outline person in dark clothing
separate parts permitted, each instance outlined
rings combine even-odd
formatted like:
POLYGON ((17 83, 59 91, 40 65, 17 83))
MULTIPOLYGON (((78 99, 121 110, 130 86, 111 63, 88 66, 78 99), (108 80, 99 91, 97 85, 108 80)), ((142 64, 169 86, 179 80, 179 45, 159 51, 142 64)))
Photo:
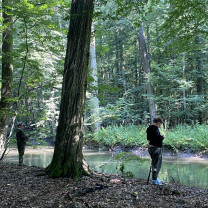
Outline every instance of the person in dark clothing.
POLYGON ((21 122, 17 124, 16 137, 17 142, 17 146, 19 154, 19 165, 22 166, 23 164, 23 157, 25 149, 26 141, 28 141, 28 139, 29 139, 27 135, 25 135, 23 131, 24 127, 24 123, 21 122))
POLYGON ((160 179, 159 180, 158 175, 162 165, 162 150, 163 140, 165 137, 164 135, 160 135, 160 133, 159 128, 162 123, 162 119, 159 117, 157 117, 153 119, 153 125, 150 125, 147 129, 147 140, 149 140, 149 142, 148 151, 152 160, 151 167, 152 165, 152 180, 153 184, 160 185, 162 185, 162 183, 160 179))

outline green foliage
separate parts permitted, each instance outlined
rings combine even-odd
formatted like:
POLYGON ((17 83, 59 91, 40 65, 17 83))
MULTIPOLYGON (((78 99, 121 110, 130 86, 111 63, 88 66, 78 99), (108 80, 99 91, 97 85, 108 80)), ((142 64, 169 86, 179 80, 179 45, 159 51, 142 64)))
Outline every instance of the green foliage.
POLYGON ((200 151, 207 151, 208 149, 208 127, 205 125, 201 125, 197 124, 195 125, 190 126, 186 125, 179 125, 177 126, 173 129, 169 131, 166 131, 166 137, 164 141, 164 146, 168 148, 170 147, 176 151, 181 150, 200 151))
POLYGON ((157 113, 168 121, 168 125, 172 126, 180 124, 196 122, 196 120, 205 121, 208 116, 206 109, 207 105, 206 96, 206 92, 208 88, 206 67, 207 45, 205 30, 207 24, 206 11, 207 6, 205 1, 160 1, 156 0, 147 2, 118 0, 119 1, 107 1, 103 4, 99 5, 102 16, 95 25, 99 31, 95 33, 97 45, 98 80, 99 84, 106 86, 117 86, 120 90, 116 92, 110 93, 104 90, 98 90, 99 94, 101 110, 103 112, 103 126, 133 123, 142 120, 146 123, 149 116, 149 108, 147 100, 150 97, 145 92, 146 85, 143 72, 141 68, 138 39, 139 29, 143 20, 147 48, 151 66, 151 71, 150 78, 155 96, 153 98, 157 106, 157 113), (198 88, 201 76, 204 92, 200 94, 198 88), (203 7, 202 12, 199 12, 201 7, 203 7), (138 15, 138 5, 140 10, 138 15))
POLYGON ((134 177, 134 174, 130 171, 125 171, 125 164, 129 162, 129 161, 133 161, 139 163, 137 164, 143 165, 141 164, 147 160, 145 159, 144 159, 136 155, 134 155, 130 152, 123 152, 116 154, 115 159, 116 160, 121 161, 123 162, 119 165, 118 169, 121 173, 124 176, 132 178, 134 177))
POLYGON ((132 178, 134 177, 134 173, 133 175, 132 171, 125 171, 125 166, 122 162, 122 164, 120 164, 119 170, 123 176, 129 177, 132 178))
POLYGON ((16 145, 16 138, 10 138, 9 147, 16 147, 17 143, 16 145))
MULTIPOLYGON (((197 124, 192 126, 184 125, 179 125, 172 129, 168 130, 161 128, 161 134, 165 134, 167 136, 164 140, 164 148, 169 149, 176 151, 176 152, 180 150, 187 151, 208 151, 208 129, 206 125, 201 125, 197 124)), ((131 125, 127 127, 121 126, 109 126, 105 128, 101 129, 97 132, 93 134, 93 139, 102 145, 112 146, 121 145, 130 147, 135 145, 140 146, 147 146, 148 142, 146 138, 146 126, 139 126, 131 125)), ((118 158, 122 159, 125 155, 123 152, 122 154, 118 154, 118 158)), ((133 160, 134 158, 129 157, 133 160)))
POLYGON ((146 130, 146 128, 142 126, 139 127, 134 125, 129 125, 131 126, 110 126, 101 129, 97 132, 93 134, 93 139, 97 141, 100 144, 110 146, 122 145, 127 146, 131 146, 138 145, 142 146, 146 144, 147 144, 145 132, 146 130))
POLYGON ((13 91, 14 97, 9 100, 12 104, 12 109, 8 112, 13 116, 15 109, 18 114, 17 117, 17 121, 20 120, 29 125, 35 125, 38 127, 34 132, 33 138, 37 138, 54 137, 58 117, 59 103, 63 69, 65 52, 66 37, 65 30, 68 26, 68 22, 62 21, 68 11, 64 9, 69 7, 69 2, 64 0, 56 1, 57 0, 45 1, 40 0, 36 1, 17 0, 12 5, 12 13, 14 22, 13 29, 14 45, 13 50, 14 62, 13 91))
POLYGON ((175 49, 178 50, 187 50, 191 49, 193 46, 193 44, 190 48, 190 43, 193 42, 196 35, 205 32, 208 24, 207 3, 207 1, 195 0, 183 1, 179 0, 176 0, 172 1, 167 1, 164 3, 168 5, 168 8, 166 16, 166 17, 161 29, 165 29, 168 33, 164 34, 165 38, 169 40, 171 39, 171 45, 174 44, 175 49), (177 32, 177 37, 172 37, 176 35, 176 30, 177 32), (184 47, 180 47, 182 42, 184 47))
MULTIPOLYGON (((89 73, 88 80, 88 92, 97 92, 100 107, 99 112, 102 126, 107 128, 99 131, 99 135, 93 135, 101 143, 111 145, 146 145, 145 127, 139 127, 139 131, 134 126, 126 127, 118 127, 119 125, 140 124, 147 124, 150 116, 148 102, 149 96, 146 92, 146 84, 141 62, 138 40, 140 26, 143 20, 147 48, 151 66, 151 72, 150 79, 153 86, 154 95, 153 99, 157 106, 157 113, 167 121, 167 127, 187 123, 191 125, 199 120, 202 124, 208 117, 208 104, 206 96, 208 88, 207 61, 207 26, 208 22, 206 1, 196 0, 187 1, 183 0, 165 1, 154 0, 150 1, 142 0, 133 1, 121 0, 96 1, 94 19, 96 43, 96 53, 98 76, 98 86, 91 86, 94 80, 89 73), (202 78, 203 92, 198 92, 199 78, 202 78)), ((14 97, 8 100, 14 104, 10 113, 12 118, 15 109, 18 113, 17 120, 37 126, 34 137, 54 137, 58 119, 62 80, 64 64, 65 50, 68 27, 70 1, 66 0, 15 0, 12 5, 14 46, 13 54, 14 60, 14 72, 13 93, 14 97), (21 75, 23 75, 20 88, 21 75)), ((172 135, 167 146, 176 150, 185 147, 178 140, 176 145, 171 139, 172 135)), ((91 126, 89 112, 90 107, 87 101, 86 119, 88 127, 91 126)), ((0 18, 1 25, 4 20, 0 18)), ((0 26, 1 33, 4 28, 0 26)), ((203 141, 200 148, 203 148, 203 141)), ((7 25, 7 29, 11 26, 7 25)))

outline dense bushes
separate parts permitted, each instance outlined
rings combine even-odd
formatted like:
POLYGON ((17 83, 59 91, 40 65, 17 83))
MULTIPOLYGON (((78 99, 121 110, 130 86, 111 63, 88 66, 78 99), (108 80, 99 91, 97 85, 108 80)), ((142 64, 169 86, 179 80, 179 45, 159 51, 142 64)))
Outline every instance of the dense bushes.
POLYGON ((95 140, 100 144, 112 146, 119 145, 129 146, 130 145, 144 145, 146 144, 146 140, 145 133, 146 130, 144 126, 140 126, 140 127, 133 125, 131 125, 127 127, 121 126, 109 126, 105 128, 101 129, 96 133, 93 135, 93 139, 95 140))
MULTIPOLYGON (((180 125, 170 130, 163 129, 163 128, 160 129, 161 133, 166 135, 164 142, 164 147, 168 149, 172 149, 176 151, 180 150, 184 150, 199 151, 208 150, 208 126, 204 125, 197 125, 192 126, 184 125, 182 126, 180 125)), ((127 146, 147 146, 148 142, 146 139, 146 126, 139 126, 131 125, 126 127, 124 126, 109 126, 100 130, 92 135, 94 140, 100 145, 114 146, 118 145, 127 146)))
POLYGON ((177 151, 178 150, 184 150, 199 151, 208 150, 208 126, 204 125, 202 125, 196 124, 198 125, 188 126, 189 125, 181 126, 182 125, 177 126, 173 129, 168 131, 166 131, 166 137, 167 137, 164 142, 164 146, 166 147, 170 147, 177 151))

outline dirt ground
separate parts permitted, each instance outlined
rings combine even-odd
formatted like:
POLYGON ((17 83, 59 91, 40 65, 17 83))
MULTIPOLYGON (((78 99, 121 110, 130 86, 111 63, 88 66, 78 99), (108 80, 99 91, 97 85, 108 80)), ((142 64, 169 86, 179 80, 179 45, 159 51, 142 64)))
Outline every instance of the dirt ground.
POLYGON ((208 190, 174 184, 165 185, 161 187, 150 184, 146 186, 146 181, 138 179, 128 179, 120 176, 95 173, 90 177, 84 177, 79 181, 75 181, 69 178, 63 178, 51 179, 44 173, 44 169, 37 167, 20 166, 12 164, 0 163, 0 207, 3 208, 60 208, 78 208, 82 207, 99 208, 138 207, 138 208, 148 207, 175 208, 180 207, 192 208, 190 207, 201 208, 208 208, 208 190))

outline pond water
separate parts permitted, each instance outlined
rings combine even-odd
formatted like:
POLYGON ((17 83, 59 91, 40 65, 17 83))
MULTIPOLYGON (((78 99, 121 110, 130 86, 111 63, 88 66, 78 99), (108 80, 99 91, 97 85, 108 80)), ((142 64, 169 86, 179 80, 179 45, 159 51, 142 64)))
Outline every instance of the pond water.
MULTIPOLYGON (((162 180, 169 182, 173 182, 180 183, 186 185, 194 186, 204 188, 208 188, 208 161, 207 159, 191 157, 191 158, 165 157, 163 157, 163 165, 159 175, 162 180)), ((119 167, 121 163, 120 161, 115 161, 114 158, 116 154, 105 151, 84 150, 84 155, 86 160, 92 169, 101 172, 112 174, 121 174, 119 167)), ((33 166, 46 167, 51 161, 53 154, 53 148, 43 148, 39 149, 26 149, 24 157, 24 164, 29 166, 33 166)), ((141 164, 136 161, 130 161, 127 163, 125 163, 125 167, 124 172, 131 171, 137 179, 138 178, 147 179, 150 165, 150 161, 147 156, 147 160, 141 164)), ((11 150, 5 159, 5 163, 6 162, 18 164, 18 154, 17 150, 11 150)))

